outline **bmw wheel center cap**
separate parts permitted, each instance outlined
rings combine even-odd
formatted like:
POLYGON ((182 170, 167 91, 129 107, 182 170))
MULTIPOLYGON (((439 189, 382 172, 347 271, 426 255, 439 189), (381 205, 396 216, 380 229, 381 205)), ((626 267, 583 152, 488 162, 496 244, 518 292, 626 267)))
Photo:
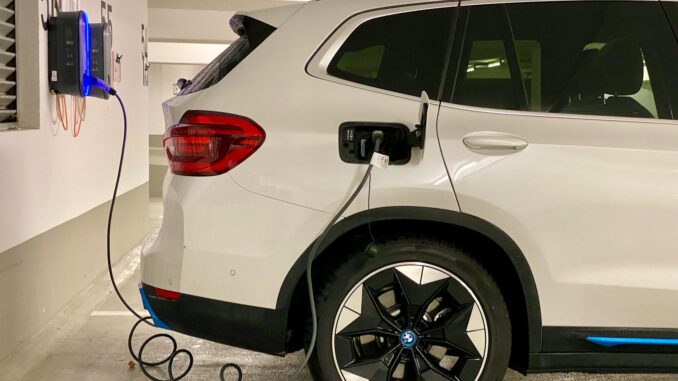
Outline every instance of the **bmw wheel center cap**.
POLYGON ((418 340, 417 334, 412 330, 411 329, 407 329, 400 334, 400 339, 401 345, 406 348, 410 349, 414 347, 416 344, 418 340))

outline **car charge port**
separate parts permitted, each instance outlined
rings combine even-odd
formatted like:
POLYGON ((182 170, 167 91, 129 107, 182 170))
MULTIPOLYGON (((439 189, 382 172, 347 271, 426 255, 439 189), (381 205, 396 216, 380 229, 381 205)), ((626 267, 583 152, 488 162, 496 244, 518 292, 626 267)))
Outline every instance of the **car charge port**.
POLYGON ((390 164, 397 165, 403 165, 409 163, 411 156, 411 147, 408 142, 408 138, 410 131, 406 125, 394 123, 354 122, 348 122, 342 124, 339 129, 339 151, 341 160, 347 163, 358 164, 367 164, 369 163, 375 148, 375 143, 373 137, 375 131, 383 131, 383 140, 379 152, 390 157, 390 164))

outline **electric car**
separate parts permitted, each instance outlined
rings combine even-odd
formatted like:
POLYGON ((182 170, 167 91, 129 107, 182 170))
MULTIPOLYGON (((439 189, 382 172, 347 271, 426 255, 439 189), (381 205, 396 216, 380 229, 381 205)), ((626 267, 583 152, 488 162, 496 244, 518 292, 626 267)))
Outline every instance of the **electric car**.
POLYGON ((324 0, 235 15, 230 25, 240 38, 164 104, 166 127, 164 142, 171 169, 164 182, 164 219, 157 241, 143 251, 141 292, 158 326, 237 347, 282 356, 310 346, 313 324, 307 282, 307 261, 316 246, 311 275, 318 315, 318 340, 309 366, 316 381, 389 380, 501 380, 509 366, 523 373, 562 371, 609 372, 678 372, 678 125, 673 121, 678 114, 678 3, 668 1, 324 0), (323 235, 327 225, 346 206, 338 221, 323 235))

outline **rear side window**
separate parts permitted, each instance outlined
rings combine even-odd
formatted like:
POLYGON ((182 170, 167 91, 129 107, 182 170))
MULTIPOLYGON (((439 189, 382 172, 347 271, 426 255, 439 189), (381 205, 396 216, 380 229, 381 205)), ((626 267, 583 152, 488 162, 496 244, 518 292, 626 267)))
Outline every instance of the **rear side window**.
POLYGON ((187 95, 210 87, 216 84, 224 78, 277 29, 269 25, 248 17, 236 16, 231 21, 231 27, 241 37, 233 43, 213 61, 197 74, 195 78, 187 82, 179 95, 187 95))
POLYGON ((364 85, 409 95, 418 96, 425 90, 432 99, 438 97, 442 73, 449 41, 453 17, 455 10, 451 8, 445 8, 404 13, 372 19, 359 26, 344 43, 328 67, 328 74, 346 80, 364 85))
POLYGON ((557 2, 483 6, 468 6, 468 21, 461 53, 462 58, 452 101, 459 104, 500 109, 561 113, 647 118, 672 118, 673 90, 667 90, 676 87, 675 63, 678 58, 676 42, 669 24, 658 2, 557 2))

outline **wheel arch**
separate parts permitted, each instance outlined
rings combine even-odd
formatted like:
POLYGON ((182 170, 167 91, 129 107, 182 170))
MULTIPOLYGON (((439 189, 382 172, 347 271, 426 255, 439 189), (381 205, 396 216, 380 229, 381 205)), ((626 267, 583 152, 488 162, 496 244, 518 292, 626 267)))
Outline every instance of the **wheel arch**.
MULTIPOLYGON (((498 282, 502 292, 505 296, 514 324, 518 323, 521 335, 515 335, 511 367, 520 371, 526 371, 529 353, 541 352, 542 335, 541 309, 536 284, 529 263, 516 243, 502 230, 489 222, 474 216, 458 212, 434 208, 412 207, 386 207, 373 209, 355 214, 340 221, 332 228, 321 247, 316 263, 327 260, 326 256, 334 250, 328 250, 361 234, 365 235, 369 230, 405 232, 439 234, 446 238, 451 233, 458 233, 454 240, 465 239, 468 245, 479 245, 486 250, 481 251, 484 258, 478 258, 488 269, 498 282), (506 272, 506 265, 510 265, 510 271, 506 272)), ((288 327, 295 318, 301 308, 305 314, 308 301, 305 282, 306 263, 313 242, 296 262, 285 278, 277 300, 277 309, 288 310, 288 327)))

